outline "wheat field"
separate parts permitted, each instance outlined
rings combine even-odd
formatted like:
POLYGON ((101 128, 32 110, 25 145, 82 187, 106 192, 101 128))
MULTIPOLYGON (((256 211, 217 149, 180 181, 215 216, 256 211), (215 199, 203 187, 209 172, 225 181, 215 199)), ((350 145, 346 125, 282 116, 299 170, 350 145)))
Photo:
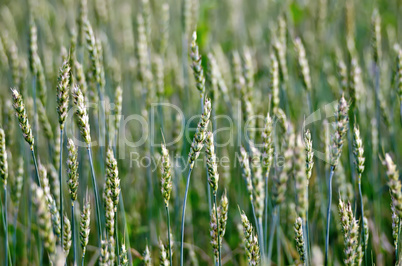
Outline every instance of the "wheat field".
POLYGON ((0 5, 0 166, 1 188, 0 265, 265 265, 402 265, 401 239, 402 207, 402 189, 400 172, 402 164, 402 3, 398 0, 179 0, 1 0, 0 5))

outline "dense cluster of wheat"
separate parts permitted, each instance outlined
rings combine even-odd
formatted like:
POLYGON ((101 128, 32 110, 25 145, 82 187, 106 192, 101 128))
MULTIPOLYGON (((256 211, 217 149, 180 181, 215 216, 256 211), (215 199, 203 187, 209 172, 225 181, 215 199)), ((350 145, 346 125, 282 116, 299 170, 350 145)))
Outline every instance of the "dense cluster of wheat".
POLYGON ((402 35, 402 4, 399 0, 377 1, 288 0, 284 1, 264 0, 136 0, 72 0, 56 1, 34 0, 4 0, 0 4, 0 176, 2 181, 0 247, 1 265, 137 265, 141 263, 145 265, 388 265, 401 263, 402 186, 399 171, 402 161, 402 35))

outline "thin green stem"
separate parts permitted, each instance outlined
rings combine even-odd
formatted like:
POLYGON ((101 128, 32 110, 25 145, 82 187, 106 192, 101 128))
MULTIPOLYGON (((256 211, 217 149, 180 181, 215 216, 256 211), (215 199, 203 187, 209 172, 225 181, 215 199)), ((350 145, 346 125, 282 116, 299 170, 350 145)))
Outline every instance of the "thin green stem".
POLYGON ((262 222, 262 218, 261 216, 258 220, 258 225, 260 234, 259 235, 260 249, 261 251, 262 261, 265 261, 266 257, 265 256, 265 248, 263 238, 263 231, 262 222))
MULTIPOLYGON (((150 225, 149 230, 149 237, 151 240, 152 232, 152 226, 153 214, 153 200, 154 196, 153 185, 153 175, 151 167, 152 167, 150 164, 148 168, 147 166, 148 189, 148 224, 150 225)), ((154 131, 152 127, 153 119, 152 112, 149 112, 148 117, 149 126, 148 129, 150 133, 150 138, 148 142, 149 147, 149 151, 148 156, 149 154, 149 160, 151 161, 154 153, 153 151, 154 131)))
POLYGON ((222 265, 221 260, 221 247, 220 232, 219 221, 218 212, 218 208, 216 198, 216 193, 214 193, 213 200, 214 198, 215 212, 216 220, 217 224, 217 228, 218 246, 218 256, 219 266, 221 266, 222 265))
POLYGON ((399 219, 398 230, 397 240, 396 243, 397 243, 395 253, 395 261, 398 262, 399 246, 400 233, 401 227, 401 219, 399 219))
POLYGON ((311 259, 310 252, 310 244, 309 227, 308 217, 309 213, 308 194, 308 184, 306 187, 307 208, 306 209, 305 230, 305 237, 307 253, 308 257, 307 255, 306 259, 307 257, 306 261, 310 264, 311 264, 310 257, 311 259))
POLYGON ((361 215, 361 238, 363 242, 364 248, 365 265, 367 265, 367 252, 366 241, 364 231, 364 210, 362 193, 361 186, 361 174, 359 174, 358 177, 358 184, 360 201, 361 215))
MULTIPOLYGON (((106 138, 106 134, 105 129, 106 125, 105 110, 105 103, 104 99, 103 90, 105 88, 101 88, 99 83, 97 83, 97 88, 99 96, 100 104, 99 112, 100 112, 100 120, 98 124, 99 136, 99 148, 100 150, 98 154, 99 154, 100 161, 104 163, 104 150, 106 138)), ((105 170, 104 164, 102 163, 101 164, 101 172, 102 176, 104 176, 105 170)))
POLYGON ((267 262, 269 266, 271 263, 272 252, 273 244, 275 229, 277 221, 277 214, 279 207, 280 206, 276 205, 273 212, 271 228, 270 229, 269 243, 268 252, 268 260, 267 262))
POLYGON ((281 251, 280 236, 279 232, 280 226, 280 209, 278 209, 277 219, 276 226, 276 232, 277 236, 276 240, 277 248, 277 259, 278 257, 277 265, 281 265, 281 251))
POLYGON ((327 214, 326 233, 325 254, 325 265, 327 266, 328 264, 328 255, 329 237, 330 222, 330 218, 331 212, 330 212, 332 201, 332 181, 334 172, 334 168, 332 165, 331 168, 329 179, 328 196, 329 198, 327 210, 327 214))
POLYGON ((174 265, 172 263, 172 259, 171 244, 170 227, 170 217, 169 208, 167 204, 165 205, 167 216, 168 233, 168 245, 169 253, 170 265, 174 265))
POLYGON ((76 241, 75 228, 75 224, 74 207, 74 202, 72 202, 71 211, 71 220, 72 226, 73 248, 73 265, 75 266, 76 264, 76 241))
POLYGON ((60 146, 59 165, 59 185, 60 203, 60 213, 61 227, 61 231, 62 233, 64 228, 63 209, 63 201, 62 178, 62 167, 63 149, 63 130, 64 129, 60 128, 60 146))
POLYGON ((100 246, 102 234, 101 222, 99 206, 99 199, 97 185, 94 169, 93 164, 92 156, 92 152, 90 144, 88 144, 87 150, 89 158, 90 163, 92 180, 95 199, 95 207, 97 219, 97 223, 98 239, 98 246, 100 246))
MULTIPOLYGON (((28 185, 28 209, 27 228, 27 232, 28 230, 27 237, 27 258, 30 262, 31 260, 31 247, 32 229, 32 192, 30 187, 28 185)), ((34 181, 32 176, 31 175, 32 182, 34 181)))
POLYGON ((8 257, 9 259, 8 252, 8 247, 9 249, 8 242, 8 229, 7 212, 7 187, 8 186, 4 185, 4 209, 3 207, 4 215, 4 220, 5 238, 4 240, 5 244, 5 266, 8 266, 8 257))
POLYGON ((34 163, 36 174, 36 181, 39 187, 41 187, 41 185, 39 175, 37 163, 36 158, 34 151, 33 147, 32 149, 31 147, 31 152, 34 163))
POLYGON ((260 236, 259 231, 258 221, 256 216, 255 211, 253 200, 251 202, 252 211, 256 227, 256 229, 258 237, 260 236))
MULTIPOLYGON (((36 98, 37 91, 36 86, 36 82, 37 78, 35 73, 32 78, 32 89, 34 104, 34 123, 33 125, 34 137, 37 141, 38 137, 38 129, 39 125, 38 124, 37 107, 37 96, 36 98)), ((37 144, 36 145, 37 147, 37 144)))
POLYGON ((162 132, 164 132, 164 126, 163 115, 162 106, 160 105, 158 105, 158 109, 160 124, 162 132))
MULTIPOLYGON (((265 181, 265 206, 264 219, 265 223, 264 228, 264 239, 265 247, 267 247, 267 243, 268 239, 267 240, 268 234, 268 203, 269 191, 268 187, 269 175, 270 169, 268 169, 266 170, 265 181)), ((268 252, 268 250, 265 251, 268 252)))
POLYGON ((85 260, 85 253, 84 251, 82 255, 81 266, 82 266, 86 265, 84 264, 85 260))
POLYGON ((307 228, 307 216, 305 220, 303 220, 303 231, 304 231, 303 233, 305 245, 304 254, 305 252, 305 265, 309 265, 309 260, 308 245, 307 228))
POLYGON ((188 173, 186 186, 184 199, 183 202, 182 214, 181 227, 181 240, 180 259, 180 265, 183 266, 183 260, 184 236, 184 231, 185 213, 186 205, 189 187, 190 180, 191 174, 193 168, 191 167, 190 166, 188 173))

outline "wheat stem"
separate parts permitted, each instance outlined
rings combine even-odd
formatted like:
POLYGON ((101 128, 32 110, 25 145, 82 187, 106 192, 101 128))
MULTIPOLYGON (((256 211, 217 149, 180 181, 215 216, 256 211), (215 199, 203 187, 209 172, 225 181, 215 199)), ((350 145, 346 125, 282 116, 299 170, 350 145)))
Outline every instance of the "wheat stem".
POLYGON ((4 221, 5 237, 4 241, 5 247, 5 266, 8 266, 8 258, 9 260, 8 251, 8 247, 9 249, 8 242, 8 229, 7 212, 7 187, 5 183, 4 188, 4 205, 3 212, 4 210, 3 217, 4 221))
MULTIPOLYGON (((308 239, 307 234, 304 234, 303 239, 305 246, 304 252, 305 260, 305 265, 309 265, 309 261, 308 244, 308 239)), ((307 232, 308 225, 307 220, 307 215, 305 219, 303 222, 303 232, 307 232)))
POLYGON ((258 225, 260 234, 259 235, 259 242, 261 243, 260 245, 261 249, 261 253, 262 259, 260 260, 264 261, 266 258, 265 253, 265 249, 263 235, 263 234, 262 217, 258 219, 258 225))
POLYGON ((271 265, 271 261, 273 244, 275 229, 277 223, 277 219, 279 206, 278 204, 274 209, 272 218, 272 222, 270 230, 270 234, 268 252, 268 262, 267 260, 268 265, 271 265))
POLYGON ((169 253, 170 265, 174 265, 172 263, 172 257, 171 244, 170 227, 170 216, 169 209, 168 205, 165 205, 166 209, 167 216, 168 232, 168 243, 169 253))
POLYGON ((62 157, 63 151, 63 128, 60 128, 60 153, 59 158, 60 156, 59 163, 59 184, 60 204, 60 212, 61 228, 61 232, 63 232, 64 225, 63 212, 63 202, 62 179, 62 161, 63 155, 62 157))
POLYGON ((330 219, 331 212, 330 211, 332 200, 332 181, 334 173, 334 168, 332 165, 331 168, 329 179, 329 185, 328 190, 329 196, 328 194, 329 200, 327 210, 327 214, 326 231, 326 235, 325 254, 325 265, 328 265, 328 255, 329 237, 330 219))
POLYGON ((189 187, 190 180, 191 174, 193 168, 191 167, 190 166, 188 173, 185 192, 183 203, 182 213, 181 228, 181 240, 180 259, 180 265, 183 266, 183 259, 184 237, 184 231, 185 213, 186 205, 189 187))
MULTIPOLYGON (((269 176, 269 168, 266 172, 265 181, 265 212, 264 216, 265 220, 265 229, 264 242, 266 247, 269 247, 267 246, 268 236, 268 204, 269 190, 268 186, 269 176)), ((268 252, 268 250, 265 251, 268 252)))
POLYGON ((37 109, 36 98, 37 100, 36 93, 36 75, 34 75, 32 81, 32 89, 34 104, 34 112, 33 116, 34 118, 33 125, 34 137, 37 141, 38 139, 38 124, 37 109))
POLYGON ((305 242, 307 255, 306 258, 306 265, 307 263, 311 264, 311 260, 310 262, 311 257, 310 256, 309 231, 308 212, 309 214, 308 196, 308 186, 307 184, 306 189, 307 204, 306 209, 306 217, 304 223, 305 221, 305 229, 304 227, 305 233, 305 242))
POLYGON ((38 168, 36 158, 33 147, 31 150, 31 152, 34 163, 36 174, 36 183, 37 183, 39 187, 41 187, 41 183, 40 182, 38 168))
MULTIPOLYGON (((148 185, 149 185, 148 190, 149 199, 148 197, 149 206, 148 204, 149 225, 152 225, 153 217, 152 215, 153 211, 153 200, 154 196, 153 187, 153 173, 150 165, 147 169, 148 185)), ((150 138, 148 143, 149 145, 149 151, 148 156, 149 154, 149 158, 150 162, 154 153, 153 147, 154 133, 151 124, 150 124, 148 129, 150 132, 150 138)), ((153 120, 151 112, 149 112, 148 117, 148 122, 153 122, 153 120)), ((149 234, 150 238, 151 236, 152 230, 151 232, 152 227, 150 227, 149 234)))
POLYGON ((92 180, 95 199, 95 207, 97 219, 97 223, 98 239, 98 245, 100 246, 102 234, 101 222, 99 206, 99 199, 97 186, 94 169, 93 164, 92 154, 92 150, 90 144, 88 144, 87 149, 88 154, 90 163, 92 180))
POLYGON ((398 262, 399 244, 400 235, 401 225, 401 219, 399 219, 398 230, 397 243, 395 253, 395 261, 398 262))

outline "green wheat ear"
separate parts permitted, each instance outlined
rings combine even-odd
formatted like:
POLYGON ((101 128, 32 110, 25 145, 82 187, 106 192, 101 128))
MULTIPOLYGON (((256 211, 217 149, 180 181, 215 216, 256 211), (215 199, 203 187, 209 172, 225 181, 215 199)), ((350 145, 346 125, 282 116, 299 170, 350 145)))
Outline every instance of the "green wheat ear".
POLYGON ((294 42, 295 48, 298 58, 298 63, 299 67, 300 75, 302 78, 304 88, 308 91, 312 91, 312 83, 310 75, 310 70, 306 55, 305 49, 303 44, 300 38, 296 38, 294 42))
POLYGON ((399 225, 400 221, 400 217, 396 210, 394 203, 395 202, 392 196, 391 198, 391 203, 392 221, 392 235, 394 240, 394 244, 395 250, 398 250, 399 243, 398 242, 398 237, 400 229, 399 225))
POLYGON ((76 108, 77 124, 80 131, 82 138, 88 146, 91 142, 89 119, 86 106, 84 97, 79 87, 75 86, 74 86, 72 91, 73 99, 74 104, 76 108))
POLYGON ((172 172, 170 160, 169 156, 169 152, 164 144, 161 145, 162 155, 162 170, 161 185, 161 189, 162 195, 164 199, 165 205, 168 206, 169 204, 169 200, 171 195, 172 187, 172 172))
POLYGON ((58 80, 57 91, 57 111, 59 115, 59 119, 60 129, 64 129, 64 124, 67 117, 68 108, 69 94, 69 88, 68 90, 70 75, 70 67, 68 63, 68 61, 64 61, 62 67, 60 68, 58 80))
POLYGON ((248 259, 250 265, 259 265, 260 263, 260 249, 257 236, 255 235, 254 234, 252 225, 243 211, 242 213, 241 211, 241 218, 243 229, 244 237, 246 252, 248 259))
POLYGON ((16 115, 18 119, 20 128, 21 128, 25 141, 30 145, 31 150, 33 150, 34 146, 34 138, 32 132, 31 126, 28 120, 28 118, 24 103, 21 95, 17 89, 11 89, 12 94, 14 102, 13 105, 16 112, 16 115))
POLYGON ((199 48, 197 44, 197 33, 193 31, 192 38, 191 47, 191 51, 190 56, 192 61, 192 65, 191 66, 193 70, 196 83, 196 86, 201 95, 201 98, 205 93, 205 80, 204 71, 202 65, 202 58, 200 54, 199 53, 199 48))
POLYGON ((31 183, 31 187, 33 195, 33 203, 34 203, 38 219, 37 221, 38 223, 39 234, 42 238, 45 249, 51 257, 56 253, 56 239, 52 229, 51 215, 47 206, 45 194, 42 188, 37 186, 35 183, 31 183))
POLYGON ((209 123, 211 111, 211 102, 208 98, 205 100, 203 112, 201 116, 201 118, 198 124, 197 130, 193 139, 189 154, 188 161, 189 164, 191 169, 193 168, 195 162, 199 155, 204 143, 203 143, 206 137, 206 131, 209 123))
POLYGON ((344 261, 345 265, 355 265, 355 262, 358 257, 358 233, 359 229, 358 222, 355 218, 352 211, 350 203, 346 204, 340 199, 338 206, 339 214, 341 222, 342 230, 344 237, 344 254, 345 258, 344 261))
POLYGON ((218 263, 219 255, 219 247, 220 243, 218 241, 218 233, 219 233, 217 217, 215 213, 216 213, 217 209, 216 211, 217 206, 213 205, 212 208, 211 213, 210 224, 209 223, 210 230, 210 234, 211 240, 210 242, 212 246, 216 263, 218 263))
POLYGON ((305 263, 305 248, 303 232, 302 223, 303 223, 301 217, 298 217, 295 222, 294 225, 295 239, 296 243, 296 247, 300 257, 301 262, 304 263, 305 263))
POLYGON ((3 185, 6 189, 7 185, 8 175, 8 170, 7 153, 5 139, 5 133, 3 129, 1 127, 0 129, 0 176, 2 180, 3 184, 3 185))
POLYGON ((396 167, 390 155, 387 152, 383 161, 383 164, 386 168, 386 174, 388 178, 388 181, 389 191, 391 195, 393 205, 399 218, 402 218, 402 194, 401 190, 402 186, 400 181, 399 178, 399 172, 396 167))
POLYGON ((298 214, 304 222, 306 218, 306 212, 308 205, 307 191, 306 188, 308 184, 308 181, 305 168, 306 168, 306 163, 304 147, 302 137, 299 133, 296 139, 296 144, 294 150, 294 167, 296 186, 297 202, 297 206, 298 214))
POLYGON ((64 216, 63 237, 63 249, 66 257, 68 256, 71 246, 72 242, 72 238, 71 227, 70 221, 67 216, 64 216))
POLYGON ((81 213, 80 228, 79 227, 80 237, 80 241, 83 253, 83 257, 85 256, 86 250, 89 240, 90 228, 90 224, 91 208, 89 198, 87 193, 86 199, 84 203, 83 204, 83 209, 81 213))
POLYGON ((143 254, 143 261, 145 266, 152 266, 152 263, 150 251, 148 245, 146 245, 145 250, 143 254))
MULTIPOLYGON (((108 266, 110 262, 110 257, 108 241, 106 240, 101 240, 100 256, 99 259, 99 265, 104 266, 108 266)), ((101 238, 104 239, 105 239, 105 237, 101 238)))
POLYGON ((129 264, 128 258, 127 256, 127 252, 128 252, 124 243, 122 243, 120 253, 120 265, 123 266, 128 266, 129 264))
POLYGON ((219 174, 217 168, 217 160, 215 152, 214 141, 213 133, 209 131, 209 132, 206 133, 205 143, 206 147, 205 153, 206 151, 207 163, 208 177, 208 181, 212 189, 214 195, 216 195, 217 194, 219 178, 219 174))
POLYGON ((344 97, 342 96, 338 104, 338 109, 336 115, 336 131, 333 138, 333 142, 331 150, 331 167, 335 170, 338 164, 342 149, 344 141, 344 138, 348 129, 348 123, 349 119, 348 114, 349 106, 344 97))
POLYGON ((68 139, 67 148, 68 152, 67 165, 67 171, 68 177, 67 182, 69 189, 71 201, 73 202, 77 200, 78 180, 78 154, 77 149, 72 139, 68 139))
POLYGON ((160 265, 166 265, 166 266, 170 265, 168 252, 167 251, 164 244, 163 244, 162 240, 159 239, 160 255, 160 265))
POLYGON ((306 167, 305 167, 307 179, 309 183, 310 178, 311 178, 314 161, 313 157, 314 157, 313 145, 311 134, 309 130, 307 129, 304 135, 304 140, 306 159, 306 167))

